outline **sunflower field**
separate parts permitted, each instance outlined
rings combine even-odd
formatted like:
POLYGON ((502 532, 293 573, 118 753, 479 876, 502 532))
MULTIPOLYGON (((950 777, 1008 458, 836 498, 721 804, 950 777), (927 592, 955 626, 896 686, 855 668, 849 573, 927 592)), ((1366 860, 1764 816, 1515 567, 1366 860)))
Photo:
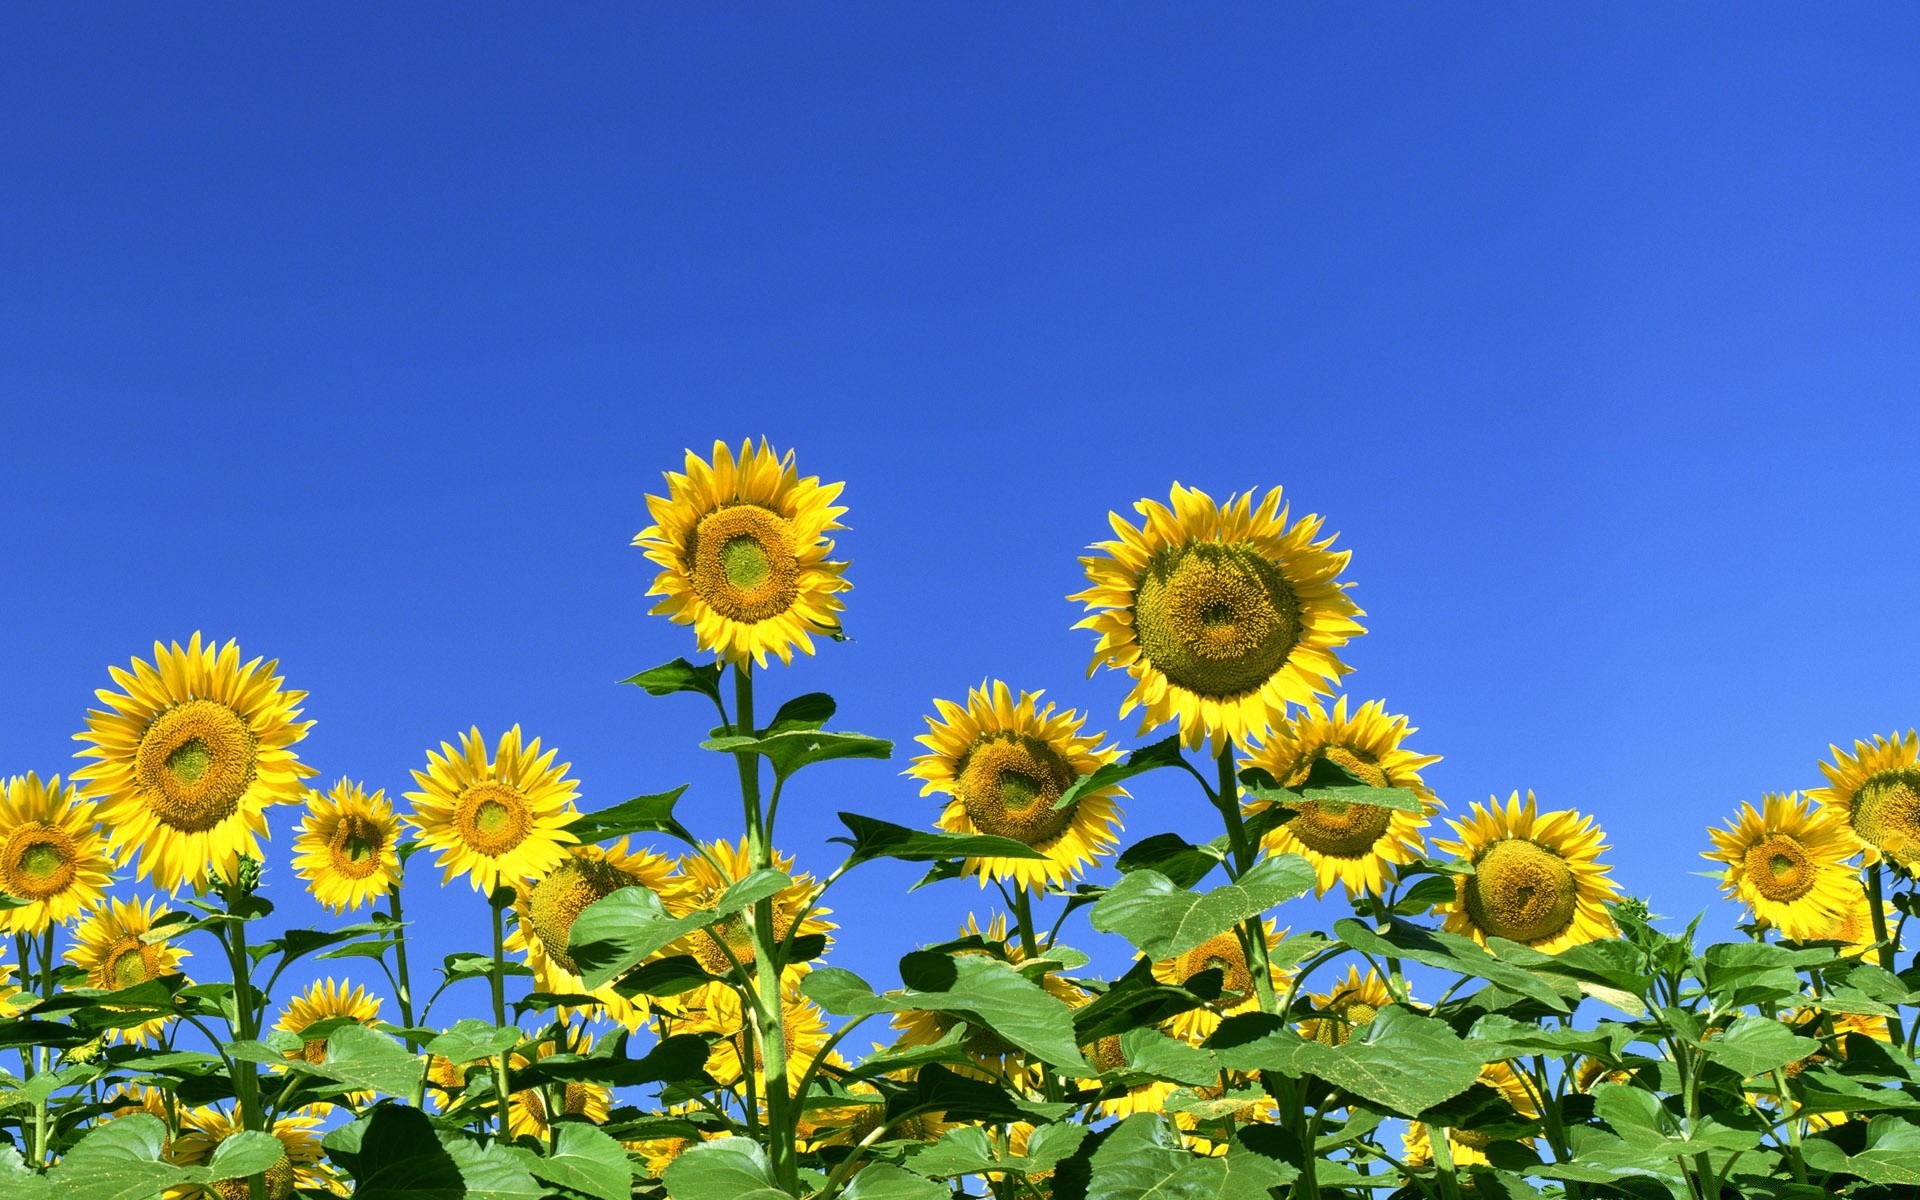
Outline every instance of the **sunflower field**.
POLYGON ((625 681, 658 701, 711 707, 713 732, 690 751, 737 767, 738 791, 677 809, 685 787, 591 808, 554 747, 520 729, 456 732, 402 781, 326 776, 300 756, 305 697, 268 661, 199 634, 106 669, 97 709, 75 717, 78 769, 11 776, 0 795, 0 918, 12 935, 0 998, 0 1195, 12 1200, 273 1200, 322 1196, 604 1200, 1232 1200, 1500 1196, 1705 1199, 1920 1195, 1920 974, 1901 947, 1920 847, 1920 737, 1894 732, 1832 749, 1809 790, 1753 797, 1699 842, 1742 922, 1733 942, 1664 927, 1611 879, 1606 836, 1593 817, 1526 794, 1442 802, 1406 717, 1341 691, 1343 646, 1365 631, 1320 516, 1292 517, 1278 489, 1216 500, 1175 483, 1167 500, 1141 499, 1082 560, 1092 670, 1124 671, 1137 742, 1119 745, 1080 714, 999 679, 931 700, 917 751, 893 768, 894 743, 843 728, 831 697, 785 684, 781 671, 841 640, 848 564, 832 558, 842 485, 800 475, 794 456, 748 441, 670 471, 634 543, 656 569, 653 612, 691 631, 689 654, 625 681), (835 939, 895 932, 829 907, 839 880, 882 858, 918 864, 957 900, 949 940, 896 946, 899 978, 869 980, 833 963, 835 939), (845 836, 824 847, 779 841, 782 792, 814 768, 897 788, 912 825, 841 812, 845 836), (1192 795, 1179 832, 1123 828, 1129 781, 1165 771, 1192 795), (427 950, 406 912, 467 908, 486 944, 427 950), (262 881, 266 865, 335 916, 325 928, 285 928, 262 881), (290 851, 269 847, 267 811, 285 803, 304 812, 290 851), (432 1020, 447 995, 486 1015, 432 1020), (328 974, 302 991, 284 981, 322 959, 328 974))

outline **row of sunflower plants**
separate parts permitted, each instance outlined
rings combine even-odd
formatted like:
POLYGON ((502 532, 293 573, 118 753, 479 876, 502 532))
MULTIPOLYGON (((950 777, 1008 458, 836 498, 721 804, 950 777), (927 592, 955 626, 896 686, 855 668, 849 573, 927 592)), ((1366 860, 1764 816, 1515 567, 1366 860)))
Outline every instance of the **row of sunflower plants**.
POLYGON ((1574 1198, 1900 1197, 1920 1186, 1920 1078, 1914 1066, 1920 974, 1899 959, 1920 835, 1920 740, 1911 732, 1834 748, 1820 787, 1744 803, 1702 852, 1744 916, 1739 939, 1701 945, 1698 921, 1676 933, 1618 892, 1594 818, 1513 793, 1444 817, 1406 718, 1340 694, 1342 648, 1363 632, 1335 540, 1269 493, 1214 499, 1175 484, 1167 503, 1142 499, 1082 561, 1094 669, 1125 672, 1142 741, 1127 749, 1086 731, 1087 717, 996 679, 934 704, 907 772, 931 801, 917 827, 850 813, 817 875, 779 845, 783 798, 801 770, 860 771, 893 756, 892 742, 836 727, 837 704, 821 693, 766 694, 775 672, 841 637, 847 564, 832 558, 842 486, 799 475, 793 456, 751 443, 685 456, 634 542, 657 568, 654 612, 692 630, 695 652, 626 681, 648 694, 712 706, 716 724, 700 747, 736 768, 738 796, 679 809, 685 787, 585 809, 569 766, 537 738, 472 730, 425 753, 399 812, 384 790, 346 777, 322 787, 297 750, 311 725, 275 664, 196 636, 109 671, 70 777, 18 775, 0 791, 0 919, 14 938, 0 1001, 0 1194, 25 1200, 282 1200, 302 1196, 765 1200, 1212 1200, 1550 1195, 1574 1198), (940 943, 910 947, 879 985, 829 961, 839 927, 827 899, 850 871, 881 858, 924 864, 922 886, 969 881, 1002 900, 940 943), (269 810, 302 806, 290 872, 334 919, 326 928, 282 928, 266 890, 269 810), (1190 798, 1179 830, 1126 837, 1121 805, 1150 771, 1190 798), (466 896, 489 944, 440 953, 405 913, 424 886, 442 915, 466 896))

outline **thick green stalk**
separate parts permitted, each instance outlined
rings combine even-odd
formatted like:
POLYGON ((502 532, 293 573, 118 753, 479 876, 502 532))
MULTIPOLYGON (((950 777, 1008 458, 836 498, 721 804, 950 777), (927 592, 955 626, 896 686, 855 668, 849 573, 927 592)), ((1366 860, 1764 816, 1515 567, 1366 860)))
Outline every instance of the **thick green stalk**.
MULTIPOLYGON (((759 1041, 769 1136, 768 1153, 775 1183, 791 1194, 798 1193, 798 1168, 795 1145, 796 1115, 789 1085, 780 966, 776 941, 773 899, 757 901, 752 911, 752 936, 755 949, 754 1014, 759 1041)), ((765 870, 773 867, 773 848, 767 834, 761 800, 759 756, 751 752, 737 755, 743 809, 754 870, 765 870)), ((755 733, 751 666, 744 662, 734 665, 736 732, 746 737, 755 733)), ((743 1072, 753 1070, 752 1060, 743 1064, 743 1072)))
MULTIPOLYGON (((232 1001, 237 1027, 234 1032, 238 1041, 253 1041, 258 1035, 255 998, 251 982, 251 961, 248 949, 245 917, 237 917, 224 925, 233 981, 232 1001)), ((266 1127, 260 1103, 258 1069, 255 1063, 235 1061, 233 1065, 234 1084, 243 1130, 262 1131, 266 1127)), ((265 1200, 265 1174, 256 1174, 248 1178, 249 1200, 265 1200)), ((235 897, 243 894, 237 885, 222 893, 229 913, 233 910, 235 897)))
MULTIPOLYGON (((1879 944, 1878 954, 1882 968, 1891 973, 1897 973, 1896 949, 1889 940, 1881 876, 1884 869, 1884 863, 1876 863, 1866 869, 1866 881, 1873 932, 1879 944)), ((1904 1030, 1900 1017, 1896 1014, 1888 1017, 1887 1022, 1891 1042, 1896 1045, 1905 1044, 1904 1030)))
MULTIPOLYGON (((509 889, 499 889, 489 899, 492 921, 492 942, 493 968, 489 977, 495 1025, 503 1027, 507 1025, 504 992, 504 913, 503 894, 510 894, 509 889)), ((495 1088, 497 1103, 497 1128, 499 1137, 503 1142, 510 1137, 509 1113, 511 1096, 508 1053, 504 1050, 494 1057, 495 1088)))
MULTIPOLYGON (((401 886, 397 880, 388 893, 389 913, 394 925, 396 968, 396 998, 400 1009, 403 1026, 410 1031, 414 1025, 414 1016, 404 921, 400 894, 401 886)), ((406 1038, 409 1048, 415 1048, 415 1040, 410 1032, 406 1038)))
POLYGON ((1447 1200, 1461 1200, 1455 1165, 1451 1156, 1450 1131, 1446 1126, 1429 1126, 1428 1131, 1433 1160, 1442 1196, 1447 1200))
MULTIPOLYGON (((1254 850, 1246 831, 1240 805, 1236 764, 1233 746, 1229 741, 1217 757, 1218 781, 1215 801, 1225 824, 1233 863, 1233 875, 1237 878, 1254 866, 1254 850)), ((1241 929, 1249 970, 1252 975, 1262 1010, 1269 1013, 1276 1012, 1276 996, 1273 988, 1263 919, 1257 915, 1243 922, 1241 929)))
MULTIPOLYGON (((1025 958, 1031 960, 1041 957, 1041 950, 1033 917, 1030 894, 1025 885, 1015 880, 1014 900, 1015 918, 1018 925, 1025 958)), ((1046 1098, 1050 1102, 1060 1100, 1063 1091, 1058 1074, 1051 1069, 1043 1067, 1043 1085, 1046 1098)))
MULTIPOLYGON (((41 946, 39 993, 43 999, 51 999, 54 993, 52 982, 54 938, 54 925, 50 922, 43 934, 41 946)), ((44 1165, 51 1165, 51 1156, 48 1152, 49 1133, 47 1124, 49 1099, 43 1095, 35 1104, 35 1130, 34 1151, 44 1165)), ((38 1048, 40 1070, 45 1070, 49 1064, 46 1058, 47 1050, 43 1047, 38 1048)), ((22 960, 23 969, 28 965, 22 960)))

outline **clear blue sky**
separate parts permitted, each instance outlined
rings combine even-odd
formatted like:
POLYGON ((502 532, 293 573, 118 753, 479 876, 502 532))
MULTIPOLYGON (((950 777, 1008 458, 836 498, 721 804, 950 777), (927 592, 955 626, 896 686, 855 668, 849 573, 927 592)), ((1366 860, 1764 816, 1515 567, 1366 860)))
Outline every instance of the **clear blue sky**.
MULTIPOLYGON (((1917 722, 1920 482, 1920 18, 1910 6, 768 6, 212 5, 16 5, 0 13, 1 773, 63 771, 104 667, 199 629, 280 661, 319 723, 301 753, 324 772, 402 791, 427 748, 475 723, 493 735, 515 720, 561 749, 594 807, 692 780, 691 823, 717 835, 737 819, 728 766, 691 749, 709 714, 696 700, 651 700, 613 681, 691 649, 685 630, 645 616, 650 567, 627 543, 683 447, 762 433, 847 489, 851 634, 773 686, 836 693, 844 726, 908 741, 930 702, 994 674, 1078 706, 1133 745, 1117 675, 1085 679, 1076 555, 1119 509, 1178 480, 1216 493, 1277 483, 1340 532, 1371 632, 1351 648, 1351 690, 1411 716, 1453 808, 1518 788, 1600 817, 1625 886, 1679 917, 1712 904, 1703 828, 1766 790, 1814 786, 1826 744, 1917 722)), ((968 883, 897 897, 916 870, 879 865, 839 895, 847 964, 887 983, 898 952, 947 934, 980 894, 968 883)), ((788 801, 786 844, 820 872, 836 808, 931 822, 899 763, 821 767, 788 801)), ((419 912, 435 950, 485 946, 484 907, 465 890, 419 912)), ((1152 781, 1131 806, 1137 837, 1207 816, 1177 781, 1152 781)), ((282 811, 271 892, 298 918, 288 852, 282 811)), ((1324 926, 1342 905, 1287 913, 1324 926)))

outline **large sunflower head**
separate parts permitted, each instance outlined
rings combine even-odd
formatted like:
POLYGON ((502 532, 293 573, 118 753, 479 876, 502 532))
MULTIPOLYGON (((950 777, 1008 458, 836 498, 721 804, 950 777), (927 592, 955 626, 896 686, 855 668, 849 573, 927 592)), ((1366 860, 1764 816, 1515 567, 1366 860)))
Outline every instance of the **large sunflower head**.
POLYGON ((362 785, 343 778, 326 793, 309 791, 307 810, 294 841, 294 873, 306 880, 317 901, 333 913, 365 907, 400 883, 401 875, 399 852, 400 824, 382 790, 368 794, 362 785))
POLYGON ((445 883, 464 871, 476 889, 490 894, 503 885, 549 873, 565 860, 567 845, 579 841, 566 827, 578 816, 574 803, 578 785, 565 774, 571 764, 554 765, 555 749, 542 754, 540 738, 524 744, 519 725, 502 735, 492 759, 477 727, 460 737, 459 749, 443 742, 440 753, 428 750, 428 770, 412 772, 421 791, 407 793, 415 811, 404 819, 417 830, 423 843, 439 851, 445 883))
MULTIPOLYGON (((291 1200, 297 1189, 331 1190, 337 1181, 322 1161, 320 1117, 306 1111, 279 1116, 268 1129, 282 1144, 283 1156, 264 1172, 265 1200, 291 1200)), ((166 1151, 169 1160, 181 1165, 202 1166, 211 1162, 220 1144, 243 1128, 238 1120, 222 1110, 210 1106, 188 1110, 181 1115, 181 1129, 166 1151)), ((168 1200, 248 1200, 251 1188, 247 1176, 168 1190, 168 1200)))
POLYGON ((1765 795, 1761 809, 1745 802, 1726 829, 1708 829, 1715 848, 1702 856, 1726 864, 1721 883, 1728 896, 1741 900, 1757 919, 1777 928, 1788 939, 1826 938, 1845 915, 1860 887, 1856 870, 1847 862, 1858 852, 1858 843, 1828 809, 1814 809, 1795 793, 1765 795))
MULTIPOLYGON (((1382 894, 1393 870, 1421 855, 1421 830, 1439 804, 1419 773, 1439 758, 1415 753, 1400 744, 1413 730, 1404 716, 1388 716, 1381 701, 1366 701, 1349 718, 1347 697, 1341 696, 1329 713, 1314 702, 1305 703, 1292 717, 1276 724, 1263 744, 1248 755, 1246 766, 1267 771, 1282 787, 1304 784, 1317 761, 1330 761, 1373 786, 1406 788, 1416 794, 1427 811, 1418 814, 1380 807, 1312 801, 1287 806, 1295 815, 1269 833, 1264 844, 1270 853, 1296 853, 1306 858, 1317 870, 1316 892, 1322 895, 1337 883, 1343 884, 1350 896, 1382 894)), ((1248 815, 1264 810, 1270 802, 1252 799, 1245 806, 1248 815)))
MULTIPOLYGON (((1217 1029, 1223 1017, 1253 1011, 1259 1003, 1255 979, 1237 928, 1220 934, 1183 953, 1152 964, 1152 972, 1161 982, 1182 987, 1201 973, 1217 971, 1221 976, 1218 997, 1204 1006, 1175 1015, 1169 1023, 1168 1030, 1180 1039, 1198 1043, 1217 1029)), ((1288 929, 1275 927, 1271 920, 1262 918, 1262 927, 1269 951, 1287 937, 1288 929)))
POLYGON ((1091 669, 1105 665, 1126 670, 1135 683, 1120 713, 1143 707, 1142 732, 1175 719, 1189 749, 1208 740, 1246 745, 1284 715, 1287 703, 1304 703, 1339 680, 1348 669, 1335 655, 1336 649, 1364 630, 1354 619, 1361 614, 1337 579, 1350 554, 1331 550, 1332 537, 1316 541, 1323 519, 1311 515, 1289 525, 1279 489, 1272 489, 1255 507, 1253 494, 1230 496, 1225 504, 1175 483, 1169 507, 1147 498, 1136 503, 1140 528, 1110 513, 1116 539, 1094 545, 1103 555, 1081 559, 1092 586, 1072 597, 1092 610, 1079 625, 1099 634, 1091 669))
POLYGON ((0 788, 0 891, 28 903, 0 912, 0 929, 17 934, 36 935, 75 916, 83 908, 99 902, 111 880, 112 863, 104 841, 95 828, 95 804, 79 799, 72 785, 63 787, 58 775, 44 782, 31 773, 7 781, 0 788))
POLYGON ((723 442, 715 442, 711 464, 688 450, 684 473, 667 472, 668 496, 646 498, 654 522, 632 540, 661 570, 648 594, 663 597, 651 611, 693 626, 698 647, 734 664, 751 660, 764 668, 769 652, 789 664, 795 647, 811 655, 814 635, 838 636, 846 563, 828 560, 834 544, 826 533, 843 527, 836 519, 847 510, 833 505, 844 484, 822 484, 817 476, 799 477, 792 452, 777 456, 763 438, 757 449, 749 438, 736 454, 723 442))
POLYGON ((1038 707, 1040 692, 1020 692, 1017 700, 1005 682, 993 681, 969 691, 965 707, 936 698, 939 719, 928 717, 929 733, 917 739, 932 752, 916 757, 908 773, 924 781, 921 794, 944 793, 950 798, 937 824, 950 832, 997 835, 1019 841, 1045 855, 1044 859, 969 858, 964 870, 978 877, 983 888, 991 880, 1009 879, 1032 891, 1065 884, 1116 846, 1120 814, 1115 798, 1125 794, 1116 786, 1093 790, 1061 808, 1056 803, 1069 786, 1118 757, 1115 748, 1099 746, 1105 734, 1081 735, 1084 719, 1074 709, 1058 713, 1054 704, 1038 707))
POLYGON ((1298 1029, 1303 1037, 1331 1046, 1345 1045, 1355 1031, 1371 1023, 1381 1010, 1395 1002, 1384 981, 1371 968, 1363 978, 1357 967, 1350 967, 1347 976, 1324 994, 1314 994, 1310 999, 1318 1015, 1302 1021, 1298 1029))
MULTIPOLYGON (((630 851, 625 838, 610 847, 588 845, 571 847, 561 865, 538 879, 520 883, 515 890, 515 926, 506 939, 505 948, 525 955, 539 991, 557 994, 592 994, 606 1015, 635 1032, 648 1016, 646 1003, 620 995, 610 984, 589 992, 571 954, 569 938, 575 920, 589 905, 627 886, 642 886, 666 898, 677 897, 683 883, 673 861, 648 850, 630 851)), ((573 1010, 563 1010, 563 1019, 573 1010)))
POLYGON ((1498 936, 1551 954, 1574 945, 1614 936, 1618 931, 1603 904, 1619 894, 1608 867, 1597 861, 1606 846, 1592 819, 1569 809, 1540 814, 1530 791, 1523 806, 1516 791, 1503 808, 1495 797, 1488 805, 1474 804, 1466 822, 1448 820, 1459 841, 1435 841, 1438 850, 1470 860, 1475 873, 1456 877, 1456 899, 1445 907, 1447 931, 1470 935, 1481 941, 1498 936))
POLYGON ((138 857, 138 875, 168 890, 234 881, 240 856, 260 859, 268 805, 298 801, 304 791, 300 781, 316 772, 297 760, 292 748, 313 724, 296 720, 305 692, 283 690, 276 663, 255 658, 243 664, 234 641, 218 648, 195 633, 186 646, 155 644, 153 665, 136 658, 129 669, 108 668, 121 693, 101 688, 96 694, 109 710, 89 710, 88 729, 74 738, 90 745, 75 756, 97 760, 72 773, 101 804, 97 815, 122 865, 138 857))
MULTIPOLYGON (((555 1107, 566 1117, 579 1117, 595 1124, 604 1124, 611 1110, 612 1089, 600 1084, 577 1082, 515 1090, 511 1098, 508 1114, 509 1133, 513 1137, 530 1136, 545 1139, 551 1127, 555 1107)), ((593 1039, 582 1030, 567 1028, 561 1040, 528 1041, 512 1052, 509 1061, 509 1081, 518 1073, 556 1054, 585 1055, 592 1051, 593 1039)))
MULTIPOLYGON (((738 844, 716 840, 681 858, 679 865, 685 880, 670 894, 662 895, 669 910, 678 916, 711 906, 727 889, 753 871, 753 859, 745 837, 738 844)), ((687 935, 661 952, 666 955, 691 954, 709 974, 725 977, 732 972, 734 962, 751 971, 757 951, 744 914, 736 914, 687 935)), ((836 925, 824 919, 832 910, 819 907, 805 911, 819 887, 809 873, 794 874, 794 857, 775 851, 772 861, 774 869, 790 875, 795 881, 772 897, 775 940, 828 934, 836 925)), ((788 971, 798 970, 801 964, 794 964, 788 971)))
MULTIPOLYGON (((101 906, 84 915, 74 930, 74 941, 65 954, 68 962, 86 973, 88 987, 117 990, 179 972, 179 961, 190 953, 163 940, 146 941, 156 921, 170 911, 151 900, 124 901, 108 898, 101 906)), ((137 1044, 150 1044, 156 1040, 169 1018, 159 1017, 138 1025, 114 1030, 110 1036, 137 1044)))
POLYGON ((1856 740, 1852 756, 1832 745, 1833 762, 1819 764, 1829 786, 1808 792, 1809 797, 1831 811, 1865 851, 1869 866, 1884 856, 1908 869, 1920 862, 1920 737, 1911 729, 1904 735, 1876 736, 1869 742, 1856 740))

